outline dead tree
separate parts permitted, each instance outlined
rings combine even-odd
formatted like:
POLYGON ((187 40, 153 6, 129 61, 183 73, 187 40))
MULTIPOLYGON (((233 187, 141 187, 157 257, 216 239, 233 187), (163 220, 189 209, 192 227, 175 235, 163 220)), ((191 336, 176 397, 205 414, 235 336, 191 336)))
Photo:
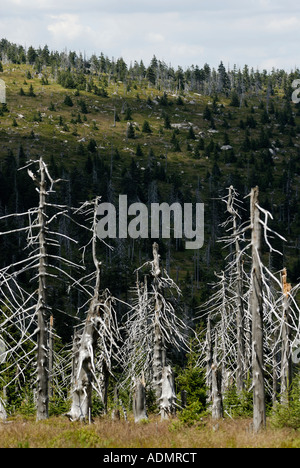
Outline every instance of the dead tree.
MULTIPOLYGON (((38 214, 39 232, 39 257, 38 280, 38 292, 37 315, 38 326, 37 333, 37 374, 37 420, 48 419, 49 389, 49 364, 48 341, 48 326, 47 322, 48 314, 47 281, 47 264, 48 260, 47 253, 47 244, 46 237, 47 233, 46 202, 47 193, 46 180, 46 167, 40 158, 39 202, 38 214)), ((32 174, 33 179, 36 180, 36 177, 32 174)))
POLYGON ((289 317, 289 295, 291 291, 291 284, 287 283, 287 271, 285 268, 282 273, 282 293, 283 297, 282 301, 283 315, 282 340, 281 363, 281 398, 283 403, 286 403, 288 400, 288 394, 292 380, 292 358, 290 346, 291 340, 290 315, 289 317))
POLYGON ((174 377, 172 369, 170 365, 167 366, 165 365, 162 370, 161 385, 161 395, 158 401, 159 401, 160 412, 162 420, 169 419, 170 416, 175 414, 176 409, 177 405, 177 399, 175 390, 174 377))
POLYGON ((154 281, 153 282, 155 298, 154 299, 155 302, 154 307, 154 338, 153 361, 153 385, 156 395, 157 400, 159 401, 161 397, 162 393, 162 373, 164 368, 166 364, 166 350, 164 340, 161 329, 160 322, 160 318, 162 307, 162 303, 160 293, 159 277, 161 276, 161 272, 159 263, 158 244, 154 242, 153 247, 153 260, 152 273, 154 277, 154 281))
POLYGON ((263 332, 263 293, 262 284, 261 261, 261 243, 262 239, 260 219, 260 212, 258 208, 259 198, 259 190, 257 186, 251 192, 250 211, 251 209, 251 231, 252 259, 251 282, 251 290, 250 303, 252 318, 252 367, 253 389, 253 427, 255 432, 257 432, 266 426, 266 413, 265 392, 264 369, 263 341, 264 337, 263 332))
POLYGON ((142 378, 135 378, 134 381, 133 407, 133 411, 134 417, 136 423, 141 421, 143 420, 147 420, 148 418, 146 407, 146 386, 144 378, 143 379, 143 375, 142 378))
POLYGON ((129 312, 125 327, 127 336, 120 352, 124 368, 124 385, 131 375, 138 379, 142 372, 145 376, 146 384, 152 387, 155 392, 158 405, 163 419, 174 411, 176 397, 172 383, 172 372, 168 360, 168 347, 173 347, 179 351, 188 349, 187 336, 187 328, 177 315, 175 309, 176 298, 173 293, 180 295, 180 290, 166 272, 161 271, 158 249, 158 243, 153 243, 153 260, 141 266, 138 271, 146 267, 150 268, 152 279, 151 283, 145 278, 142 284, 138 278, 136 290, 137 299, 129 312), (168 293, 171 297, 167 298, 168 293), (167 391, 166 395, 162 392, 167 391))
POLYGON ((236 293, 236 301, 237 305, 236 312, 237 342, 237 357, 236 380, 237 391, 240 393, 244 390, 245 370, 245 348, 244 325, 244 318, 245 314, 244 309, 244 303, 243 299, 244 295, 243 273, 240 243, 238 232, 238 223, 240 216, 235 205, 237 202, 237 194, 232 185, 229 190, 227 202, 227 211, 232 215, 232 234, 235 240, 235 252, 234 257, 236 277, 235 287, 236 293))
POLYGON ((118 331, 116 316, 112 303, 114 300, 108 290, 101 291, 101 264, 98 259, 97 252, 97 213, 100 197, 90 202, 85 203, 74 212, 92 220, 91 227, 82 226, 90 232, 91 238, 89 244, 83 248, 83 262, 85 258, 87 247, 91 245, 91 252, 94 269, 93 273, 76 282, 76 286, 82 287, 88 296, 88 310, 84 326, 76 352, 76 358, 73 357, 72 402, 70 411, 66 415, 73 421, 81 420, 90 422, 92 407, 92 394, 94 389, 101 398, 105 408, 107 404, 107 395, 108 379, 111 372, 113 348, 117 349, 116 341, 120 339, 118 331), (91 292, 91 286, 87 282, 94 282, 91 292))
POLYGON ((218 340, 218 336, 216 332, 215 342, 215 346, 213 358, 213 363, 211 367, 211 380, 212 398, 211 396, 212 402, 212 420, 218 420, 223 418, 223 408, 222 385, 222 371, 218 363, 218 348, 217 344, 218 340))
POLYGON ((19 217, 28 217, 28 224, 24 227, 5 232, 0 235, 24 232, 27 236, 26 250, 29 252, 27 258, 4 268, 0 272, 0 280, 1 304, 9 309, 4 321, 0 325, 0 332, 4 337, 11 324, 17 327, 21 336, 18 340, 7 342, 7 359, 9 364, 6 370, 17 364, 18 371, 15 378, 24 374, 24 370, 33 363, 33 352, 37 353, 36 365, 37 375, 37 390, 36 394, 37 420, 42 420, 48 418, 49 391, 49 351, 48 347, 50 310, 48 296, 48 282, 57 280, 57 273, 66 275, 69 280, 71 276, 56 264, 65 265, 69 267, 81 268, 79 266, 57 255, 48 252, 48 246, 59 248, 57 236, 67 238, 71 241, 77 242, 67 236, 51 229, 52 224, 61 216, 67 213, 66 207, 49 203, 48 199, 53 191, 53 187, 60 180, 53 180, 42 158, 38 161, 29 161, 26 167, 29 175, 34 181, 39 197, 39 206, 29 210, 25 213, 16 213, 0 218, 4 220, 13 219, 19 217), (18 277, 25 272, 36 272, 32 279, 37 283, 32 292, 21 285, 18 277), (35 343, 35 345, 24 355, 24 349, 25 343, 35 343), (37 163, 39 168, 35 175, 29 167, 34 167, 37 163), (31 331, 34 326, 36 327, 34 332, 31 331))
MULTIPOLYGON (((222 374, 228 368, 238 387, 247 371, 252 378, 253 400, 254 405, 253 418, 253 425, 256 432, 266 426, 265 394, 268 390, 274 401, 278 378, 289 380, 290 362, 292 358, 292 349, 299 341, 299 308, 294 297, 300 286, 294 287, 289 294, 281 281, 262 263, 261 248, 263 239, 270 252, 276 251, 269 242, 270 233, 285 242, 285 239, 269 227, 268 222, 273 216, 261 207, 258 199, 259 191, 257 187, 251 190, 250 215, 250 222, 245 222, 239 226, 229 218, 222 226, 227 228, 229 235, 219 240, 235 247, 233 259, 222 274, 217 276, 221 280, 213 286, 215 290, 210 299, 201 308, 208 316, 208 325, 199 337, 199 354, 198 365, 209 368, 208 364, 211 354, 206 351, 211 348, 215 333, 221 336, 216 345, 219 349, 218 364, 222 369, 222 374), (282 364, 278 365, 279 350, 282 346, 282 364), (252 353, 252 364, 246 359, 250 349, 252 353), (269 372, 273 385, 265 378, 269 372), (252 237, 248 241, 245 235, 250 232, 252 237), (242 323, 244 331, 240 333, 242 323), (239 368, 242 363, 242 374, 239 368), (251 256, 246 253, 251 250, 251 256), (215 327, 210 327, 212 321, 215 327)), ((237 193, 230 187, 229 195, 226 199, 227 209, 234 217, 231 201, 237 193)), ((209 376, 210 368, 206 374, 209 376)), ((282 386, 286 388, 284 381, 282 386)))

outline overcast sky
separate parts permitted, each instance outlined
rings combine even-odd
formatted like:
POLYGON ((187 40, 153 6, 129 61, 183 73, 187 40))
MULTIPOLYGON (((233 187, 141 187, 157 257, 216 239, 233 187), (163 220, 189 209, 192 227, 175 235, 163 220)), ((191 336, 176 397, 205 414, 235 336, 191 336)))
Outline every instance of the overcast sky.
POLYGON ((102 52, 110 58, 123 57, 126 62, 143 60, 146 66, 154 55, 175 67, 179 65, 185 68, 193 64, 201 67, 206 62, 217 68, 221 60, 225 65, 242 67, 246 64, 260 69, 283 68, 288 71, 299 66, 300 22, 300 0, 136 0, 0 0, 0 37, 27 47, 31 44, 35 47, 48 45, 51 50, 56 49, 60 51, 65 49, 85 53, 89 56, 95 52, 98 56, 102 52))

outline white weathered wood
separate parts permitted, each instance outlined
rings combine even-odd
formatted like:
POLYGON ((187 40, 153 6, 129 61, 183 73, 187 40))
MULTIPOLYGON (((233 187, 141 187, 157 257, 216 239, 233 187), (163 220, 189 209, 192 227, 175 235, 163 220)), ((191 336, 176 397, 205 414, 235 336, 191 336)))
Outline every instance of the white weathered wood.
POLYGON ((161 395, 159 399, 159 405, 161 417, 162 420, 168 419, 171 415, 175 414, 176 406, 176 399, 177 401, 175 390, 173 371, 172 372, 171 366, 164 366, 162 370, 161 389, 161 395))
MULTIPOLYGON (((95 270, 94 273, 95 283, 92 296, 89 302, 89 307, 83 331, 79 345, 76 359, 74 363, 76 367, 73 381, 71 410, 66 414, 70 420, 75 421, 82 420, 89 421, 91 417, 92 403, 92 393, 94 388, 102 399, 104 406, 106 412, 107 408, 107 392, 109 375, 111 371, 112 347, 117 347, 115 340, 115 335, 119 338, 116 321, 114 317, 112 305, 112 298, 108 290, 100 292, 101 280, 101 263, 98 261, 96 249, 97 241, 97 213, 100 196, 90 203, 86 202, 79 211, 92 216, 92 227, 90 230, 92 234, 91 242, 92 248, 92 256, 95 270), (99 349, 98 368, 96 361, 96 353, 99 349), (100 374, 99 379, 96 374, 100 374)), ((85 255, 86 246, 83 250, 85 255)))
POLYGON ((134 419, 136 423, 137 423, 143 420, 147 420, 148 418, 146 407, 146 395, 145 382, 143 376, 140 380, 139 378, 134 379, 134 383, 133 404, 133 409, 134 419))
POLYGON ((0 396, 0 421, 5 422, 7 418, 7 414, 4 403, 3 402, 0 396))
MULTIPOLYGON (((212 411, 212 420, 218 420, 223 418, 223 408, 222 385, 222 370, 218 364, 218 335, 215 331, 215 343, 213 355, 213 362, 211 368, 211 389, 212 411)), ((222 330, 223 335, 225 332, 225 330, 222 330)))
POLYGON ((282 273, 282 305, 283 313, 282 336, 281 363, 281 384, 280 388, 281 398, 281 402, 284 404, 288 404, 289 398, 289 393, 290 387, 292 383, 292 363, 291 340, 290 313, 290 300, 289 296, 291 291, 291 284, 287 283, 287 271, 285 268, 282 273))
POLYGON ((214 420, 218 420, 223 418, 223 410, 222 385, 222 373, 220 369, 218 368, 216 363, 213 363, 212 368, 211 366, 212 374, 212 419, 214 420))
POLYGON ((263 295, 262 284, 261 261, 261 235, 260 212, 258 208, 259 198, 259 189, 257 187, 252 189, 250 206, 251 214, 251 230, 252 260, 251 283, 251 290, 250 305, 252 317, 252 367, 253 389, 253 429, 256 432, 266 427, 266 415, 264 371, 263 332, 263 295))
POLYGON ((237 356, 236 379, 237 392, 241 393, 244 389, 245 369, 244 323, 243 285, 243 281, 241 251, 238 233, 238 213, 234 207, 235 197, 235 192, 233 186, 230 185, 227 203, 227 211, 231 214, 232 218, 233 230, 232 234, 235 241, 235 251, 236 281, 236 295, 237 309, 236 315, 237 337, 237 356))
POLYGON ((45 167, 42 159, 40 159, 40 170, 39 193, 40 197, 38 213, 38 221, 40 226, 39 233, 39 257, 38 280, 38 292, 37 315, 38 324, 37 341, 38 348, 37 363, 37 413, 36 417, 37 421, 47 419, 49 415, 48 411, 49 399, 49 364, 48 341, 47 312, 47 248, 46 235, 47 235, 45 206, 47 193, 46 182, 46 176, 45 167))
POLYGON ((153 384, 156 395, 157 400, 159 400, 161 396, 162 388, 162 371, 165 364, 165 352, 164 339, 161 331, 160 320, 161 313, 162 309, 162 302, 158 293, 160 289, 158 279, 161 274, 158 249, 158 244, 154 242, 153 247, 153 266, 152 271, 154 276, 155 300, 155 308, 154 331, 154 338, 153 361, 153 384))

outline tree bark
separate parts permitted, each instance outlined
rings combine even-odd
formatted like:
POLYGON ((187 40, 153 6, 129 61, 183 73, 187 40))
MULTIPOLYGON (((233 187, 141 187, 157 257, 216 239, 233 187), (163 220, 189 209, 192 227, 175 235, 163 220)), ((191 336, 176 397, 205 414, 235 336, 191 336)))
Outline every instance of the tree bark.
POLYGON ((37 316, 38 321, 37 342, 38 349, 37 354, 37 413, 36 417, 38 421, 43 420, 48 418, 49 392, 49 360, 48 349, 47 310, 47 285, 46 278, 47 256, 46 233, 46 216, 45 212, 46 194, 46 187, 45 168, 42 159, 40 159, 40 178, 39 191, 40 197, 38 215, 38 219, 40 228, 39 235, 39 267, 38 278, 39 282, 38 293, 37 316))
POLYGON ((3 403, 1 397, 0 398, 0 421, 4 422, 5 420, 6 422, 7 416, 7 415, 4 404, 3 403))
POLYGON ((216 363, 214 363, 211 368, 212 370, 212 419, 214 420, 218 420, 223 418, 223 410, 222 387, 222 373, 220 369, 218 368, 216 363))
POLYGON ((208 404, 211 400, 212 375, 213 353, 212 335, 211 332, 211 318, 210 313, 207 319, 206 345, 206 385, 208 394, 207 397, 208 404))
POLYGON ((162 420, 169 419, 170 415, 175 414, 175 406, 176 398, 174 382, 174 378, 172 370, 170 366, 165 366, 162 370, 161 394, 159 402, 160 412, 162 420))
MULTIPOLYGON (((166 352, 164 344, 164 340, 162 334, 160 324, 160 315, 162 307, 162 303, 157 294, 156 293, 155 302, 155 310, 154 333, 153 372, 153 384, 157 400, 158 402, 160 398, 162 390, 162 371, 165 365, 166 352)), ((154 263, 153 267, 154 281, 155 292, 159 291, 158 278, 161 273, 159 262, 158 245, 157 243, 153 243, 153 251, 154 263)))
POLYGON ((136 423, 141 421, 142 420, 146 420, 149 418, 148 417, 146 409, 146 395, 145 384, 144 379, 135 379, 135 387, 133 397, 133 410, 134 418, 136 423))
MULTIPOLYGON (((223 408, 222 385, 222 369, 218 365, 218 336, 216 331, 215 336, 215 343, 213 355, 213 362, 211 366, 211 387, 212 395, 211 393, 212 405, 212 420, 218 420, 223 418, 223 408)), ((222 334, 226 333, 222 330, 222 334)))
POLYGON ((100 264, 97 258, 96 248, 97 238, 97 214, 99 198, 97 198, 94 203, 93 235, 92 240, 92 256, 95 269, 95 282, 93 298, 91 300, 78 352, 78 359, 76 356, 75 363, 76 367, 73 385, 71 410, 67 415, 71 421, 85 420, 91 421, 92 401, 92 392, 94 384, 99 380, 96 378, 95 357, 95 353, 99 338, 100 336, 103 341, 100 347, 101 356, 100 361, 101 366, 100 375, 101 373, 100 392, 105 409, 107 411, 107 392, 110 366, 110 362, 109 348, 111 344, 112 338, 109 321, 111 313, 111 299, 108 290, 100 294, 101 271, 100 264))
POLYGON ((258 187, 251 189, 251 217, 252 239, 252 260, 251 283, 251 290, 250 303, 252 318, 252 364, 253 386, 253 426, 255 433, 266 427, 265 385, 264 382, 264 366, 263 343, 263 310, 261 260, 261 234, 260 215, 258 205, 259 190, 258 187))
POLYGON ((282 353, 281 362, 281 387, 280 391, 281 395, 281 403, 288 404, 289 398, 289 392, 290 386, 292 382, 292 356, 290 342, 290 337, 291 333, 289 311, 289 294, 291 290, 291 284, 287 283, 287 272, 284 268, 282 275, 282 288, 283 298, 282 302, 283 312, 283 318, 284 320, 282 328, 282 348, 281 355, 282 353))
POLYGON ((94 354, 99 334, 98 336, 99 321, 97 320, 98 316, 98 301, 94 298, 91 302, 84 330, 80 342, 80 346, 77 353, 78 357, 73 356, 73 361, 75 365, 73 386, 72 393, 72 403, 70 411, 67 415, 71 421, 86 421, 90 420, 92 405, 92 385, 94 378, 94 374, 95 370, 94 365, 94 354))
POLYGON ((236 317, 237 333, 237 358, 236 381, 238 394, 242 392, 244 388, 245 372, 245 350, 244 339, 245 341, 244 332, 244 316, 243 293, 243 285, 242 268, 240 254, 240 246, 237 234, 238 229, 237 224, 237 213, 233 205, 233 188, 232 185, 229 189, 229 194, 227 204, 227 211, 232 215, 233 225, 233 235, 235 238, 235 258, 237 279, 236 282, 237 315, 236 317))

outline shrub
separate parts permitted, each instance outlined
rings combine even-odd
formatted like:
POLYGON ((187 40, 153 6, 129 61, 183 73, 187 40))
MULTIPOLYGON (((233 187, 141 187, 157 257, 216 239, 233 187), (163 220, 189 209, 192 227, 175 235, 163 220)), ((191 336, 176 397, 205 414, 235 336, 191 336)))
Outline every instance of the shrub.
POLYGON ((70 96, 68 95, 66 95, 64 100, 64 104, 70 107, 74 106, 73 105, 73 102, 70 96))
POLYGON ((29 89, 28 96, 31 97, 36 97, 35 92, 34 94, 34 90, 32 84, 31 84, 29 89))
POLYGON ((207 395, 205 381, 205 372, 197 367, 196 366, 196 358, 194 354, 190 354, 186 369, 181 369, 176 379, 176 381, 179 386, 179 391, 185 390, 187 393, 187 406, 177 415, 180 421, 185 424, 192 425, 196 422, 201 420, 201 418, 205 415, 207 395))
POLYGON ((239 107, 240 105, 240 101, 238 95, 236 91, 235 90, 232 94, 230 105, 230 106, 235 107, 239 107))
POLYGON ((146 119, 143 124, 142 131, 144 133, 150 133, 148 134, 152 133, 152 131, 149 123, 146 119))
POLYGON ((273 412, 271 416, 271 420, 273 425, 278 428, 289 427, 287 428, 300 429, 300 376, 294 380, 294 381, 291 387, 290 394, 289 403, 284 404, 277 403, 273 409, 273 412))
POLYGON ((97 142, 93 139, 91 139, 88 144, 87 148, 89 152, 94 153, 96 153, 97 149, 97 142))
POLYGON ((86 114, 88 113, 88 111, 86 103, 83 99, 80 99, 78 102, 79 107, 80 105, 81 113, 86 114))
POLYGON ((232 384, 232 386, 228 388, 226 392, 224 392, 223 401, 224 409, 232 418, 239 417, 245 417, 252 416, 253 410, 253 400, 252 393, 245 390, 240 394, 238 394, 236 386, 232 384))
POLYGON ((186 425, 190 426, 201 420, 206 414, 206 410, 202 403, 199 401, 195 401, 190 404, 178 414, 178 417, 179 421, 186 425))

